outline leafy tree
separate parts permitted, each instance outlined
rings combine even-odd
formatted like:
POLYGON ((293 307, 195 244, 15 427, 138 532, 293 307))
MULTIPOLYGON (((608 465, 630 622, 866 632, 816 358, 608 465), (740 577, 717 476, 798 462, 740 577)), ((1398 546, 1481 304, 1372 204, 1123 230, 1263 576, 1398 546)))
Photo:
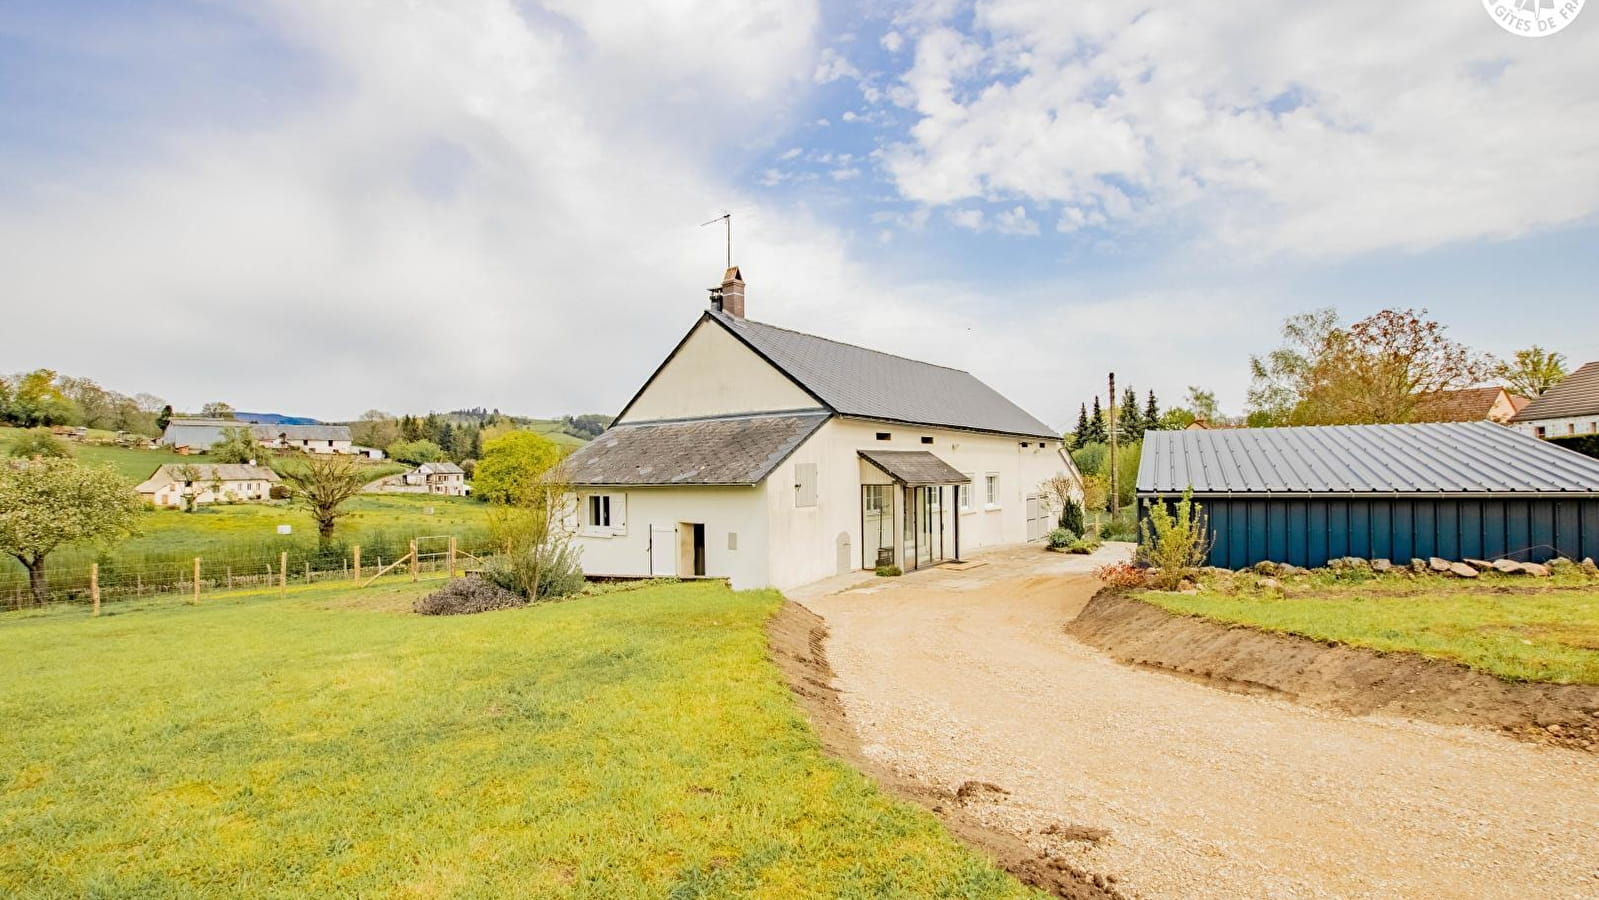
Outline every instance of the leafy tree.
POLYGON ((253 464, 258 461, 266 459, 266 452, 255 438, 252 428, 240 426, 223 428, 223 438, 209 449, 208 455, 213 462, 224 464, 253 464))
POLYGON ((73 410, 72 421, 89 428, 107 430, 116 428, 117 402, 119 396, 90 379, 62 376, 57 381, 57 385, 73 410))
POLYGON ((358 445, 387 450, 393 444, 401 440, 401 431, 399 422, 386 412, 373 409, 365 412, 351 427, 353 442, 358 445))
POLYGON ((69 459, 44 458, 0 464, 0 551, 12 555, 28 570, 32 598, 37 605, 47 602, 46 558, 62 545, 86 542, 106 542, 134 532, 142 505, 131 484, 108 468, 83 466, 69 459))
POLYGON ((1511 363, 1501 365, 1498 376, 1511 393, 1530 398, 1535 398, 1564 379, 1568 375, 1563 354, 1547 351, 1537 344, 1515 352, 1511 363))
POLYGON ((157 428, 164 433, 168 426, 174 414, 173 407, 169 404, 164 404, 161 408, 155 422, 157 428))
POLYGON ((1497 370, 1494 361, 1447 337, 1444 325, 1426 318, 1426 310, 1383 310, 1346 328, 1338 325, 1335 311, 1327 309, 1288 318, 1284 326, 1285 345, 1264 358, 1252 358, 1251 412, 1272 423, 1298 425, 1404 423, 1422 418, 1441 392, 1475 385, 1491 378, 1497 370))
POLYGON ((367 482, 366 476, 352 456, 311 454, 282 473, 285 484, 289 487, 293 501, 308 510, 317 524, 320 547, 326 548, 331 542, 337 520, 349 514, 342 505, 360 493, 367 482))
POLYGON ((588 440, 598 437, 608 428, 613 420, 612 417, 599 414, 584 414, 576 416, 565 416, 562 420, 562 431, 567 434, 588 440))
POLYGON ((398 461, 414 465, 429 462, 443 461, 446 457, 442 449, 431 441, 423 440, 402 441, 391 444, 388 449, 389 456, 398 461))
POLYGON ((514 431, 486 442, 474 476, 474 495, 489 502, 513 505, 524 503, 528 497, 540 490, 544 477, 562 458, 562 452, 555 444, 538 434, 528 431, 514 431))
POLYGON ((71 453, 66 444, 54 437, 48 429, 36 428, 24 432, 12 445, 9 452, 10 457, 20 459, 55 458, 60 459, 71 458, 71 453))
POLYGON ((235 418, 235 412, 232 406, 224 402, 208 402, 202 406, 201 415, 206 417, 222 419, 231 419, 235 418))
POLYGON ((1141 420, 1145 430, 1161 430, 1161 412, 1157 402, 1155 393, 1151 389, 1148 394, 1141 420))
POLYGON ((57 377, 55 370, 39 369, 34 371, 16 376, 9 380, 8 390, 9 400, 5 414, 6 420, 23 427, 32 427, 65 424, 72 418, 73 407, 56 383, 57 377))

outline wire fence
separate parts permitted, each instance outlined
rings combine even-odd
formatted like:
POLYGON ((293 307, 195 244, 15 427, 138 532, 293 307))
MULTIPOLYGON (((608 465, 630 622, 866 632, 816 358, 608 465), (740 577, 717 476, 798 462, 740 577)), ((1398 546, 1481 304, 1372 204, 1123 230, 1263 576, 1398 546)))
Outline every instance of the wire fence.
MULTIPOLYGON (((416 578, 444 573, 454 576, 481 567, 494 551, 482 544, 464 545, 451 535, 418 536, 402 547, 382 546, 373 552, 354 546, 310 550, 273 547, 245 553, 236 552, 126 563, 106 558, 90 563, 74 562, 45 568, 45 604, 85 604, 176 595, 198 598, 206 594, 246 589, 344 583, 354 587, 368 583, 380 572, 416 578)), ((14 609, 38 606, 27 571, 0 571, 0 605, 14 609)))

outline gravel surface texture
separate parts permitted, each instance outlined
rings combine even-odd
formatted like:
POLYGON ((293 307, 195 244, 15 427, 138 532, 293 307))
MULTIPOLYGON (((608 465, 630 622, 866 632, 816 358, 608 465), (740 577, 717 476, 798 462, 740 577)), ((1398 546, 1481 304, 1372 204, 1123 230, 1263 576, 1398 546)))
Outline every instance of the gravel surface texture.
POLYGON ((1489 731, 1377 716, 1349 717, 1276 699, 1224 692, 1170 675, 1123 666, 1065 635, 1063 627, 1098 589, 1088 570, 1128 552, 1122 544, 1085 559, 1019 547, 987 554, 985 566, 965 571, 932 570, 893 579, 828 583, 790 596, 824 618, 831 634, 826 649, 866 757, 906 778, 950 791, 968 781, 997 785, 967 806, 986 821, 1090 872, 1114 875, 1122 892, 1138 897, 1599 897, 1599 758, 1570 750, 1523 744, 1489 731))

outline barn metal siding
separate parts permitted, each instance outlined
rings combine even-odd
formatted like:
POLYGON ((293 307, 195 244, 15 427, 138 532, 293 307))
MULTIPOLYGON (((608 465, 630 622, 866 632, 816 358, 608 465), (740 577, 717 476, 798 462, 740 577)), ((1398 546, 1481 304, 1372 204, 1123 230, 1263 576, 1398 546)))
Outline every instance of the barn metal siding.
MULTIPOLYGON (((1194 497, 1206 516, 1213 541, 1209 564, 1235 569, 1266 560, 1316 568, 1337 557, 1386 558, 1402 562, 1418 557, 1509 559, 1541 563, 1557 556, 1574 559, 1599 558, 1599 498, 1427 498, 1209 497, 1194 497)), ((1140 501, 1140 518, 1145 517, 1154 498, 1145 495, 1140 501)), ((1170 508, 1177 501, 1169 496, 1161 498, 1170 508)))

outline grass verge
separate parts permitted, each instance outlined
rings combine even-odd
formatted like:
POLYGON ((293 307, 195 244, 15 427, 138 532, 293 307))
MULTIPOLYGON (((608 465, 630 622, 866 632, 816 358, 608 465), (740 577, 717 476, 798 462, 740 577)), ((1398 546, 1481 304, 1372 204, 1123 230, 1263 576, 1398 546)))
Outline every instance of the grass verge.
POLYGON ((1580 576, 1534 582, 1526 576, 1488 576, 1469 582, 1443 577, 1404 575, 1343 581, 1322 574, 1278 579, 1279 588, 1249 575, 1205 579, 1205 590, 1197 594, 1144 591, 1136 596, 1170 611, 1386 652, 1409 652, 1457 662, 1509 680, 1557 683, 1599 684, 1599 586, 1580 576))
POLYGON ((305 896, 309 895, 663 897, 738 896, 1024 896, 1027 889, 954 841, 931 816, 885 798, 861 774, 826 758, 767 656, 763 624, 781 601, 775 593, 733 593, 717 583, 666 585, 522 610, 433 619, 402 612, 427 585, 386 585, 367 590, 303 588, 281 602, 268 594, 206 600, 200 607, 148 603, 93 620, 72 609, 0 618, 0 676, 12 687, 0 697, 0 834, 0 893, 12 896, 305 896))

